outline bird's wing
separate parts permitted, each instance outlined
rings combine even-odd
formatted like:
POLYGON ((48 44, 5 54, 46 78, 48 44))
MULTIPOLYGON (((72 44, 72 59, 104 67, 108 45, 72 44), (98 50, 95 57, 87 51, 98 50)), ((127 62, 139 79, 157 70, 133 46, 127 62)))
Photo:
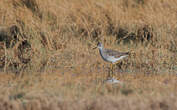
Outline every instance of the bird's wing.
POLYGON ((129 55, 129 52, 120 52, 113 50, 109 49, 105 49, 105 52, 110 56, 114 56, 116 58, 127 55, 129 55))

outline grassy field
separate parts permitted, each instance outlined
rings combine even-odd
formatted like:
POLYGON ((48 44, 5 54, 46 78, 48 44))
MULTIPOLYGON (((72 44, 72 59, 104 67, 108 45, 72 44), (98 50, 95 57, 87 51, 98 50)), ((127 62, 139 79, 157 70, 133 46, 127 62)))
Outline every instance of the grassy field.
POLYGON ((19 0, 1 0, 0 3, 0 90, 0 109, 5 110, 7 109, 12 110, 67 110, 114 110, 118 109, 125 110, 177 110, 177 24, 177 2, 174 0, 109 0, 89 0, 85 1, 81 0, 19 0), (131 55, 123 60, 114 67, 114 77, 122 81, 122 84, 116 84, 114 85, 103 83, 106 75, 110 70, 109 63, 104 62, 100 56, 98 50, 93 50, 98 41, 102 42, 106 48, 109 48, 124 52, 130 51, 131 55))
POLYGON ((175 110, 177 107, 177 92, 176 94, 177 86, 177 79, 175 75, 164 74, 162 75, 144 75, 139 73, 135 74, 125 74, 117 76, 124 83, 121 85, 113 85, 101 83, 102 77, 99 75, 95 75, 95 73, 84 75, 74 76, 69 74, 65 75, 60 75, 56 72, 51 74, 47 73, 26 76, 21 79, 14 79, 14 76, 5 75, 1 75, 0 95, 0 102, 1 100, 0 108, 17 109, 17 110, 24 109, 40 110, 61 109, 69 109, 73 110, 77 109, 82 110, 88 109, 95 110, 101 109, 105 110, 109 109, 112 110, 116 109, 131 110, 143 109, 147 110, 152 109, 159 110, 157 109, 168 110, 175 110))

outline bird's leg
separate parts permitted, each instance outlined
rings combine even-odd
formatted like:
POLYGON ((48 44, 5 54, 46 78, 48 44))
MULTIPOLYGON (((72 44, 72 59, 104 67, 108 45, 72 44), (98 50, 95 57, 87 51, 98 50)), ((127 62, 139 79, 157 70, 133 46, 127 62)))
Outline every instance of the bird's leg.
POLYGON ((110 68, 107 78, 110 78, 112 73, 112 62, 110 65, 110 68))
POLYGON ((112 65, 111 70, 112 70, 111 75, 112 73, 111 77, 113 78, 113 76, 114 72, 113 74, 114 64, 110 64, 112 65))
MULTIPOLYGON (((117 68, 117 65, 119 65, 120 61, 117 61, 115 64, 117 68)), ((121 74, 118 72, 120 74, 115 74, 117 75, 121 74)))
POLYGON ((110 76, 112 79, 113 75, 113 64, 111 62, 111 69, 110 67, 111 71, 110 76))

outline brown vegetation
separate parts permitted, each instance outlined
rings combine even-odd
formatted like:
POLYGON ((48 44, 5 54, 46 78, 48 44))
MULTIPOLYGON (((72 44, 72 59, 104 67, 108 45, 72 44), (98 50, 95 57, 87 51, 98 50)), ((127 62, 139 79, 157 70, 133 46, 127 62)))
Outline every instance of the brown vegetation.
POLYGON ((177 16, 177 2, 174 0, 145 0, 92 0, 81 0, 77 1, 73 0, 65 1, 67 0, 0 0, 0 69, 2 73, 0 75, 0 92, 3 96, 0 99, 0 108, 5 107, 9 109, 54 109, 58 108, 63 109, 124 109, 173 109, 177 108, 176 80, 177 68, 177 28, 176 24, 177 16), (106 47, 121 51, 131 51, 132 53, 130 57, 116 65, 115 72, 115 76, 127 84, 123 86, 112 86, 100 83, 105 74, 109 71, 107 64, 99 57, 99 53, 91 48, 99 41, 103 42, 106 47))

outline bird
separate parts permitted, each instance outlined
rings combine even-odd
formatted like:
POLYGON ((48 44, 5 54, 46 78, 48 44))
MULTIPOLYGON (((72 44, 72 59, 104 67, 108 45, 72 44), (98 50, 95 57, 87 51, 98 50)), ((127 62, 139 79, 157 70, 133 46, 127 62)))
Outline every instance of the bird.
MULTIPOLYGON (((97 47, 93 48, 94 49, 98 48, 99 50, 100 55, 104 61, 111 63, 110 67, 111 71, 111 74, 110 71, 107 77, 110 81, 110 79, 113 80, 115 79, 111 79, 113 76, 113 65, 117 64, 118 62, 119 61, 129 56, 130 52, 117 52, 119 51, 104 48, 103 44, 100 42, 98 42, 97 47)), ((118 82, 116 81, 115 81, 113 82, 118 82)))

